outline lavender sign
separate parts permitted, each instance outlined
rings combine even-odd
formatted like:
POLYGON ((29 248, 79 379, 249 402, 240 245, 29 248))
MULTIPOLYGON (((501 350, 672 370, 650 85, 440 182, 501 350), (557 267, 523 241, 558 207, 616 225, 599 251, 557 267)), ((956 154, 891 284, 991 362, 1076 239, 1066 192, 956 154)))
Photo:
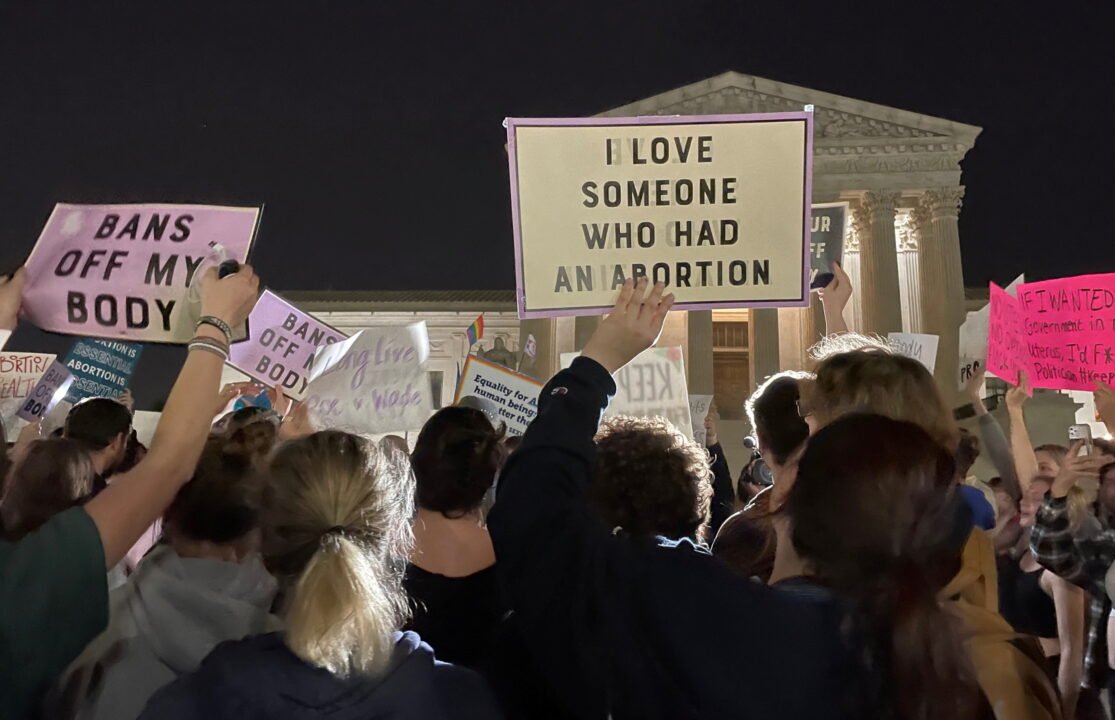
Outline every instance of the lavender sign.
POLYGON ((249 317, 248 324, 249 338, 231 346, 229 364, 256 380, 271 386, 282 386, 286 395, 296 400, 302 400, 305 396, 316 353, 319 348, 344 340, 345 335, 295 307, 271 291, 265 291, 257 302, 249 317))
POLYGON ((42 418, 54 408, 65 396, 74 378, 64 364, 55 359, 35 387, 24 401, 16 415, 20 418, 29 422, 34 422, 42 418))
POLYGON ((311 369, 305 398, 313 427, 320 429, 336 429, 365 434, 379 434, 420 429, 432 412, 432 399, 426 368, 429 355, 429 342, 425 322, 403 326, 374 328, 361 331, 346 340, 329 345, 319 352, 311 369))

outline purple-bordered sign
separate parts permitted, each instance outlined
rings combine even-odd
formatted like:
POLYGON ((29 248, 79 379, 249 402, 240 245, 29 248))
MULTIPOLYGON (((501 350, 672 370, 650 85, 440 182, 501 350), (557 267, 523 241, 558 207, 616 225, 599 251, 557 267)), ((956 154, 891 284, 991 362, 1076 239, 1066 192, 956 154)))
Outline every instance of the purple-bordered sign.
POLYGON ((813 113, 809 110, 791 113, 623 118, 507 118, 507 127, 518 308, 520 318, 603 314, 612 307, 619 277, 643 274, 665 281, 677 298, 676 309, 803 307, 809 304, 813 113))

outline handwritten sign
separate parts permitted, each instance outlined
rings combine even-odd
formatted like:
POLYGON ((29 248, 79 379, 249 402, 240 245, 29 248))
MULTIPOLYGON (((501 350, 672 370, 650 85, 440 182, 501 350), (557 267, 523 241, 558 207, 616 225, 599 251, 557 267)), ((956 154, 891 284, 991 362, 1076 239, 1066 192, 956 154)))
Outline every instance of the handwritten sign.
POLYGON ((1094 390, 1096 381, 1112 384, 1115 380, 1115 274, 1081 276, 1023 284, 1018 291, 1018 303, 1021 309, 1020 333, 1022 342, 1020 355, 1034 387, 1068 390, 1094 390))
POLYGON ((810 255, 811 270, 810 275, 810 289, 822 289, 831 282, 833 277, 832 264, 841 262, 848 215, 848 203, 813 204, 811 212, 810 255))
MULTIPOLYGON (((617 391, 605 414, 605 418, 620 415, 639 417, 664 417, 689 438, 695 438, 681 347, 652 347, 639 355, 614 375, 617 391)), ((560 358, 563 367, 568 367, 580 353, 563 353, 560 358)))
POLYGON ((498 420, 503 422, 511 435, 523 435, 537 413, 537 399, 544 385, 531 378, 470 354, 466 361, 456 396, 455 403, 466 397, 482 398, 492 402, 498 410, 498 420))
POLYGON ((927 368, 931 375, 934 371, 939 341, 939 337, 935 335, 893 332, 888 335, 888 341, 892 349, 898 354, 917 360, 927 368))
POLYGON ((344 340, 347 336, 295 307, 271 291, 264 291, 248 318, 249 339, 231 345, 229 364, 257 380, 271 386, 281 386, 286 394, 296 400, 303 399, 309 382, 308 377, 318 348, 344 340))
POLYGON ((348 339, 326 346, 318 353, 311 369, 305 396, 312 424, 319 429, 340 429, 355 433, 378 434, 420 429, 432 412, 431 390, 426 368, 429 355, 429 342, 425 322, 403 326, 374 328, 360 331, 348 339))
POLYGON ((55 360, 51 364, 38 383, 23 403, 16 416, 29 422, 34 422, 49 413, 64 398, 69 386, 73 382, 73 377, 62 363, 55 360))
POLYGON ((74 402, 90 397, 101 397, 116 398, 127 389, 142 352, 144 346, 131 343, 84 338, 77 341, 63 362, 74 378, 66 397, 68 401, 74 402))
POLYGON ((260 209, 168 204, 132 205, 81 205, 56 204, 28 261, 22 309, 29 320, 44 330, 66 334, 147 342, 185 343, 193 336, 197 310, 185 301, 189 285, 212 252, 210 243, 220 243, 231 258, 245 262, 257 228, 260 209))
POLYGON ((713 395, 689 395, 690 413, 694 433, 693 437, 696 442, 703 446, 707 445, 707 435, 704 424, 711 407, 713 395))
POLYGON ((964 357, 960 357, 957 390, 964 390, 970 379, 984 369, 986 364, 986 360, 982 360, 964 357))
POLYGON ((8 434, 9 440, 14 440, 17 429, 16 414, 55 358, 54 354, 14 352, 0 352, 0 423, 8 434))
POLYGON ((1021 332, 1022 318, 1018 300, 1008 294, 993 282, 990 287, 989 333, 988 337, 987 368, 989 372, 1011 383, 1016 383, 1020 369, 1025 369, 1021 332))
POLYGON ((601 314, 611 307, 624 278, 644 276, 667 284, 678 299, 677 309, 800 306, 808 305, 812 133, 812 112, 774 114, 670 117, 548 119, 507 119, 519 317, 601 314))

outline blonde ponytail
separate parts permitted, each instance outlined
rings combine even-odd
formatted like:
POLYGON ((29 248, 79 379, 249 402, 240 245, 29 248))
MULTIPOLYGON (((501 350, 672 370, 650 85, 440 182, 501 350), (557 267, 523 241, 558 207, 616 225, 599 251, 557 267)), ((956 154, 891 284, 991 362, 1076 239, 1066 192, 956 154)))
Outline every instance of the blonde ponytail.
POLYGON ((412 544, 413 482, 405 455, 357 436, 328 430, 282 446, 273 457, 263 523, 263 551, 267 563, 283 582, 286 595, 284 607, 287 646, 299 657, 336 675, 376 675, 385 669, 392 655, 394 633, 406 621, 408 609, 402 583, 403 569, 412 544))

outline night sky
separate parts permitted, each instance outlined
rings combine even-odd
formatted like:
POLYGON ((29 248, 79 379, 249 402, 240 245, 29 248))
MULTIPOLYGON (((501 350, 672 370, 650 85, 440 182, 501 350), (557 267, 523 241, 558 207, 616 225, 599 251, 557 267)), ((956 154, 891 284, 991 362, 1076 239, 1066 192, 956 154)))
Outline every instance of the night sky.
MULTIPOLYGON (((1008 281, 1023 270, 1033 279, 1115 270, 1115 251, 1110 226, 1113 92, 1112 12, 1081 3, 1058 3, 1058 15, 1022 15, 1002 4, 860 3, 850 5, 703 1, 389 2, 105 2, 73 4, 0 0, 0 262, 11 268, 30 250, 54 202, 171 201, 266 205, 253 263, 268 285, 279 290, 511 288, 514 283, 503 117, 588 115, 731 70, 981 126, 985 130, 964 163, 966 193, 960 228, 967 285, 1008 281)), ((135 380, 142 406, 151 406, 165 393, 173 351, 158 349, 147 353, 135 380)), ((63 351, 72 341, 23 328, 8 349, 63 351)))

